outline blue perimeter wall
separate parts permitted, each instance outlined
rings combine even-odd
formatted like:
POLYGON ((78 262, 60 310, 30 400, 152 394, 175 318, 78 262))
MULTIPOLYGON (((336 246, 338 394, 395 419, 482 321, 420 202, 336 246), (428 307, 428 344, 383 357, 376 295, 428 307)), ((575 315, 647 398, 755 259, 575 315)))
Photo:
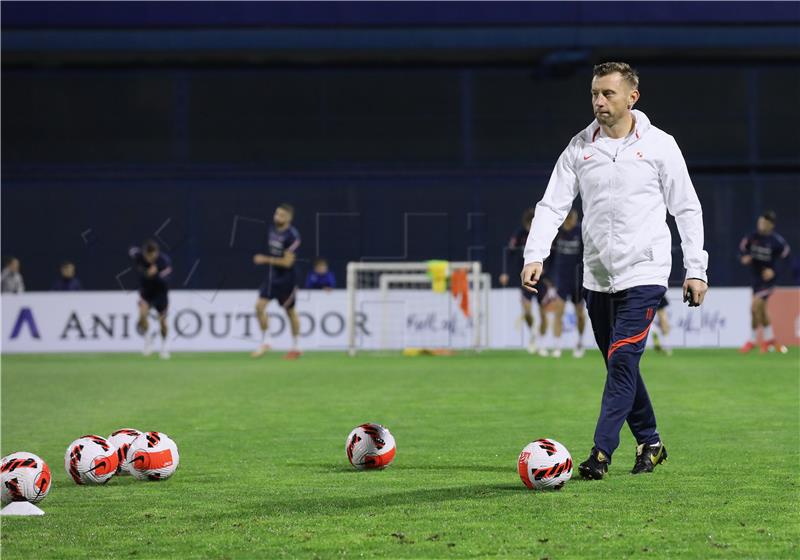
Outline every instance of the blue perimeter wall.
MULTIPOLYGON (((592 61, 618 44, 630 50, 631 37, 648 37, 658 56, 638 55, 642 97, 639 106, 655 124, 677 137, 704 206, 711 282, 719 286, 748 284, 749 274, 737 264, 736 246, 762 209, 773 208, 780 214, 778 228, 800 254, 799 145, 793 137, 799 128, 800 68, 796 61, 799 3, 737 3, 737 10, 719 10, 720 3, 627 5, 622 13, 585 4, 475 4, 420 7, 416 5, 202 3, 190 10, 160 3, 72 4, 3 2, 2 252, 20 257, 29 289, 48 289, 61 259, 74 259, 86 288, 128 287, 126 246, 156 235, 176 260, 175 288, 246 288, 258 285, 262 275, 249 258, 264 245, 265 225, 277 203, 288 200, 297 206, 296 223, 304 238, 299 267, 302 275, 315 255, 327 256, 341 282, 348 259, 480 259, 491 273, 515 272, 517 263, 502 250, 522 211, 540 198, 553 164, 569 138, 592 120, 588 92, 592 61), (317 57, 333 53, 341 44, 368 52, 371 44, 390 53, 385 63, 334 63, 255 64, 245 58, 251 49, 312 48, 317 57), (477 45, 488 59, 437 64, 404 60, 403 49, 420 40, 432 41, 427 52, 477 45), (139 62, 122 57, 148 51, 186 52, 200 52, 200 61, 139 62), (717 40, 718 54, 669 62, 669 40, 684 49, 717 40), (728 51, 737 42, 774 50, 782 57, 744 60, 728 51), (79 46, 83 55, 100 56, 99 62, 35 64, 30 59, 66 56, 79 46), (213 62, 216 51, 235 36, 243 62, 213 62), (501 49, 538 49, 530 64, 504 58, 501 49), (533 34, 527 26, 551 29, 533 34), (548 44, 559 50, 541 54, 548 44), (20 53, 28 62, 13 64, 20 53)), ((681 282, 679 239, 675 235, 672 283, 681 282)), ((790 265, 780 275, 783 284, 797 282, 790 265)))

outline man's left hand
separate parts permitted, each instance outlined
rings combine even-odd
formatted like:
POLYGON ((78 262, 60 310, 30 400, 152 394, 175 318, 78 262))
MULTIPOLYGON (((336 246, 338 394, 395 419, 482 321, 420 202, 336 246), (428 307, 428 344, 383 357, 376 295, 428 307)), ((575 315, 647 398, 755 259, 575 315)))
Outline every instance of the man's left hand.
POLYGON ((701 305, 708 290, 708 286, 707 283, 699 279, 693 278, 687 278, 683 285, 683 301, 688 303, 689 307, 696 307, 701 305))

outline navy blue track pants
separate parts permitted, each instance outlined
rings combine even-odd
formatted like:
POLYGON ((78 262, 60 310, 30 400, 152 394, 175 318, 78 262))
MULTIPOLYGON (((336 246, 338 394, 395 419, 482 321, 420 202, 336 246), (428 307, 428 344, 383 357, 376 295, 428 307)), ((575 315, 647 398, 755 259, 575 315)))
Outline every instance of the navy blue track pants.
POLYGON ((607 374, 600 412, 594 438, 595 447, 610 457, 619 445, 619 435, 623 424, 627 422, 638 444, 652 444, 659 441, 654 411, 639 369, 639 363, 645 348, 648 333, 660 301, 666 290, 664 286, 644 285, 613 293, 605 293, 586 290, 587 309, 598 345, 606 363, 607 374))

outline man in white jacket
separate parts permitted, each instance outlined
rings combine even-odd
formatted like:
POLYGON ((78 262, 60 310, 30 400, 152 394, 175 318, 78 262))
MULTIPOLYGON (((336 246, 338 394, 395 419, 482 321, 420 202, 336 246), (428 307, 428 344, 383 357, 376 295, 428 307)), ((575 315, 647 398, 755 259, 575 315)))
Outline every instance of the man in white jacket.
POLYGON ((665 292, 671 268, 671 235, 665 220, 667 210, 675 217, 682 243, 686 279, 683 286, 684 300, 691 306, 700 306, 707 290, 707 253, 703 250, 704 236, 701 208, 684 160, 673 137, 652 125, 645 114, 632 108, 639 98, 637 73, 626 63, 609 62, 594 67, 591 93, 595 121, 573 138, 557 162, 542 200, 538 203, 524 252, 523 285, 535 292, 544 262, 558 229, 579 193, 583 203, 584 281, 588 311, 597 343, 606 362, 607 376, 591 456, 578 467, 583 478, 600 479, 607 473, 613 452, 619 446, 619 433, 626 420, 638 443, 633 474, 651 471, 668 457, 656 428, 655 414, 639 370, 639 363, 658 304, 665 292))

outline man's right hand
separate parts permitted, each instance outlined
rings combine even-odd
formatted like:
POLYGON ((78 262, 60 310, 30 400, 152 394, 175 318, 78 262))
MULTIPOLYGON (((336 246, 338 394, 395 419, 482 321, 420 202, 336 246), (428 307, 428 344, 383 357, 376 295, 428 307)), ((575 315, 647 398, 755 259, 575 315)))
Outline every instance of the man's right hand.
POLYGON ((543 263, 538 262, 534 262, 527 265, 525 265, 521 273, 521 280, 523 288, 534 293, 539 293, 536 287, 539 281, 543 267, 543 263))
POLYGON ((740 260, 741 264, 745 266, 749 266, 752 262, 752 258, 751 255, 743 255, 740 260))
POLYGON ((259 265, 270 265, 288 268, 292 267, 294 265, 296 258, 295 254, 287 251, 283 256, 279 258, 261 254, 254 255, 253 260, 254 264, 259 265))
POLYGON ((508 274, 504 273, 502 273, 499 277, 499 281, 500 285, 504 287, 508 285, 509 279, 509 278, 508 274))

